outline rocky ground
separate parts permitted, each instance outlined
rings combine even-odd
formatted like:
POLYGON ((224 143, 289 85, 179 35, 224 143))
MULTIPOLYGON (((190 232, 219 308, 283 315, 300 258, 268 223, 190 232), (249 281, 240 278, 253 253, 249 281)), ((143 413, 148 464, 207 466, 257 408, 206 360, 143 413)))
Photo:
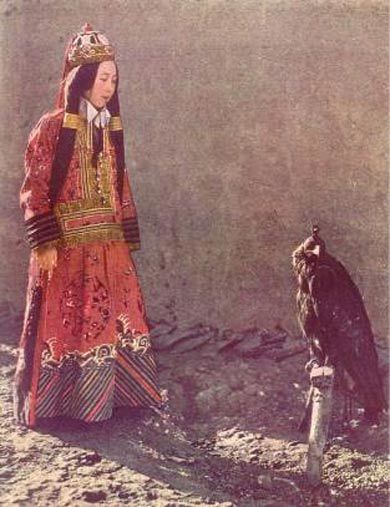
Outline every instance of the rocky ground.
MULTIPOLYGON (((322 485, 313 490, 305 482, 306 437, 295 430, 302 413, 308 382, 304 367, 306 355, 301 352, 302 344, 280 328, 272 331, 251 329, 241 333, 225 332, 201 325, 185 330, 177 328, 173 317, 168 321, 155 323, 153 332, 162 386, 168 393, 168 409, 161 414, 123 409, 118 410, 112 420, 90 425, 67 420, 45 421, 36 432, 13 425, 10 386, 15 364, 15 349, 12 343, 4 343, 1 347, 0 503, 5 506, 87 506, 92 504, 112 506, 126 505, 152 507, 228 506, 247 507, 332 506, 387 507, 389 467, 386 461, 388 437, 385 421, 377 428, 360 425, 354 420, 348 428, 342 426, 340 416, 342 399, 336 396, 331 434, 325 457, 322 485)), ((354 419, 360 417, 356 407, 354 419)))

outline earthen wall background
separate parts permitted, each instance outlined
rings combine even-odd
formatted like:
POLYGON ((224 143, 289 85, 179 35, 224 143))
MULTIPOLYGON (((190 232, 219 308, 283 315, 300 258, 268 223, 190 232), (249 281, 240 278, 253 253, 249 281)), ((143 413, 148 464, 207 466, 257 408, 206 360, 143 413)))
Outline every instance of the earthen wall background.
POLYGON ((0 95, 1 127, 0 320, 20 315, 24 304, 28 250, 23 240, 24 231, 18 206, 18 193, 23 177, 23 154, 28 133, 42 114, 52 107, 59 82, 65 45, 70 35, 88 20, 96 28, 105 30, 118 49, 121 78, 120 90, 129 170, 137 204, 142 236, 142 249, 135 257, 150 317, 158 320, 173 308, 182 326, 198 322, 239 329, 255 325, 269 327, 278 323, 296 332, 294 301, 295 284, 291 272, 291 250, 308 235, 311 223, 318 222, 329 249, 344 263, 363 293, 375 332, 383 337, 388 331, 388 13, 384 1, 207 0, 79 1, 27 0, 2 3, 0 23, 1 52, 0 95))

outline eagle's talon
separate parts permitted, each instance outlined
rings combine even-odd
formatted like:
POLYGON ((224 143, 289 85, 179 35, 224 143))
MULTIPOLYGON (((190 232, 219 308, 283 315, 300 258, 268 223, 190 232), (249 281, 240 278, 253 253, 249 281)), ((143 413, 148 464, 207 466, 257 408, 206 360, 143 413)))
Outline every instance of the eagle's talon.
POLYGON ((310 374, 313 368, 318 367, 320 366, 320 362, 316 359, 312 359, 308 361, 305 366, 305 371, 310 374))

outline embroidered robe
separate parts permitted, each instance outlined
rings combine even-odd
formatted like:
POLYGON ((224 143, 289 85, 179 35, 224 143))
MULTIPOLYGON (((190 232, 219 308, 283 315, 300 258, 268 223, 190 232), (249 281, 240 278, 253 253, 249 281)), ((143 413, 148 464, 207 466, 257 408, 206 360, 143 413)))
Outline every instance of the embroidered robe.
POLYGON ((20 200, 24 215, 28 241, 32 250, 30 261, 25 318, 20 344, 15 384, 15 413, 18 420, 28 426, 35 426, 37 418, 63 415, 89 422, 107 419, 115 406, 157 406, 162 403, 156 380, 156 367, 151 347, 144 303, 130 250, 136 250, 140 243, 136 212, 127 175, 123 176, 123 196, 119 197, 115 151, 110 139, 110 130, 121 129, 119 117, 111 118, 108 126, 104 131, 104 153, 100 154, 95 168, 92 164, 90 124, 81 115, 66 115, 62 109, 43 116, 30 135, 25 157, 25 179, 21 188, 20 200), (53 161, 61 125, 77 130, 73 153, 66 177, 53 205, 50 199, 50 187, 53 161), (58 254, 57 265, 50 280, 39 268, 35 250, 50 245, 56 246, 58 254))

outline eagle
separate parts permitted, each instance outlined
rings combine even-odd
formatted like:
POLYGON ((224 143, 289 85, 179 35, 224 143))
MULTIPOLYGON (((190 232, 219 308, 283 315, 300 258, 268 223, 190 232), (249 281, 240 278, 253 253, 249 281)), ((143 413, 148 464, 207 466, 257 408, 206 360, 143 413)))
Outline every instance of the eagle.
POLYGON ((298 281, 297 302, 298 322, 308 343, 310 358, 306 366, 309 372, 313 366, 333 366, 336 372, 336 377, 350 398, 358 400, 364 408, 364 418, 368 423, 379 424, 379 414, 387 407, 380 374, 373 333, 360 291, 343 265, 326 251, 325 243, 319 234, 319 226, 312 227, 312 235, 303 242, 293 253, 293 271, 298 281))

